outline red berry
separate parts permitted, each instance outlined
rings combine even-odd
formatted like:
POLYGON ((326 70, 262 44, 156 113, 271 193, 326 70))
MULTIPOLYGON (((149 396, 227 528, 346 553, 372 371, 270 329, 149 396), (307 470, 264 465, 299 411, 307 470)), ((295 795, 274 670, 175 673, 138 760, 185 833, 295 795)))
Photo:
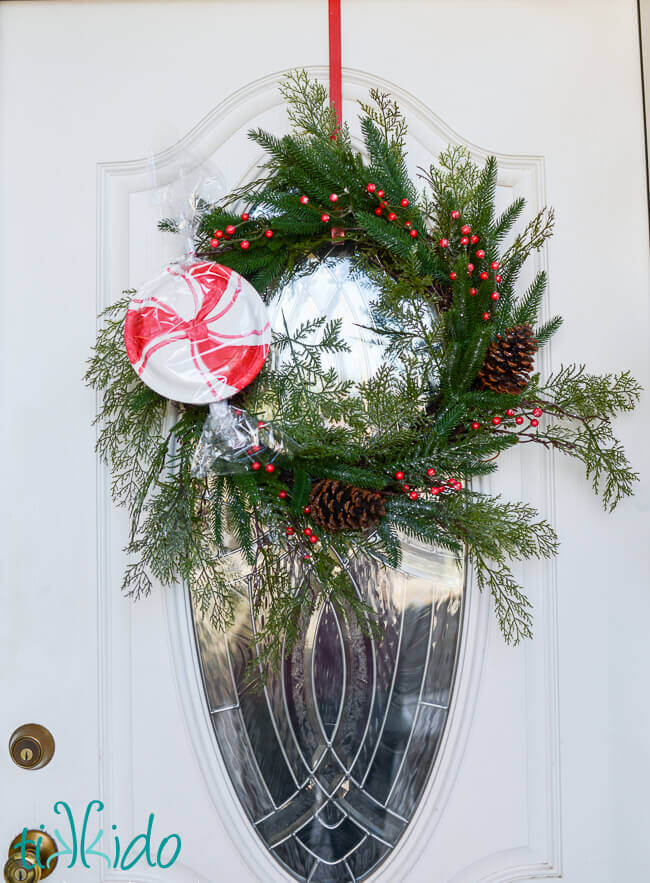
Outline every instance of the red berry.
POLYGON ((409 495, 410 499, 413 500, 417 500, 419 497, 419 495, 417 491, 411 491, 409 495))
POLYGON ((470 234, 472 228, 468 225, 466 224, 461 227, 461 233, 465 235, 470 234))
POLYGON ((392 221, 396 220, 397 216, 394 212, 390 212, 388 215, 388 220, 391 221, 392 221))
POLYGON ((480 428, 480 423, 476 421, 475 420, 472 424, 472 429, 477 430, 480 428))
POLYGON ((224 234, 223 231, 224 230, 219 229, 215 231, 214 236, 218 239, 222 238, 224 234))
POLYGON ((299 200, 301 204, 305 205, 308 204, 309 200, 309 197, 305 195, 302 195, 299 200))
POLYGON ((308 515, 311 511, 311 509, 309 505, 308 505, 303 508, 303 512, 308 515))
POLYGON ((456 483, 456 480, 454 479, 449 479, 447 483, 449 487, 454 487, 456 483))
POLYGON ((476 256, 477 258, 482 259, 485 257, 485 252, 483 249, 479 249, 478 251, 477 249, 476 256))
POLYGON ((502 279, 502 277, 501 275, 497 275, 496 277, 496 281, 497 283, 501 283, 502 279))
POLYGON ((431 468, 428 468, 426 472, 427 476, 431 477, 435 475, 436 474, 436 470, 434 468, 430 467, 431 468))
POLYGON ((303 553, 303 559, 306 560, 311 560, 311 556, 309 553, 305 553, 304 555, 303 553))
POLYGON ((418 231, 415 229, 411 229, 410 232, 411 237, 416 238, 418 235, 418 231))
POLYGON ((378 189, 380 190, 377 190, 377 195, 379 198, 383 198, 385 194, 385 193, 382 189, 378 189))
POLYGON ((463 236, 460 240, 460 244, 463 246, 467 246, 469 243, 469 239, 467 236, 463 236))
POLYGON ((517 416, 515 420, 516 425, 520 425, 524 422, 524 418, 521 416, 517 416))
POLYGON ((271 463, 267 463, 265 466, 265 471, 270 474, 274 473, 275 469, 275 465, 271 463))
POLYGON ((279 498, 282 499, 286 499, 287 497, 287 491, 285 490, 281 490, 278 495, 279 498))
POLYGON ((319 540, 318 536, 314 534, 313 534, 309 537, 309 541, 313 544, 317 543, 319 540))
POLYGON ((254 471, 259 471, 261 468, 261 463, 257 461, 253 461, 251 465, 251 469, 254 471))
POLYGON ((410 229, 412 226, 412 222, 410 221, 406 221, 405 223, 405 227, 408 229, 410 229))
POLYGON ((405 197, 400 200, 400 204, 402 207, 406 207, 409 205, 409 201, 407 197, 406 199, 405 197))
POLYGON ((324 214, 321 214, 320 218, 323 223, 327 223, 330 219, 330 215, 326 213, 322 213, 324 214))
POLYGON ((388 202, 384 201, 381 201, 380 204, 382 208, 387 208, 388 206, 388 202))
POLYGON ((267 229, 265 232, 265 237, 270 239, 271 238, 274 236, 274 231, 270 229, 267 229))
POLYGON ((374 211, 377 216, 379 216, 382 214, 382 210, 380 207, 376 207, 374 211))
POLYGON ((469 292, 471 296, 476 296, 477 294, 477 289, 473 287, 469 289, 469 292))
POLYGON ((226 234, 231 235, 235 233, 236 229, 234 225, 227 225, 225 229, 226 234))
POLYGON ((336 193, 332 193, 329 197, 329 201, 333 203, 337 202, 339 197, 338 196, 336 193))
POLYGON ((539 421, 536 419, 532 419, 530 422, 532 427, 536 428, 539 424, 539 421))
POLYGON ((475 234, 472 234, 470 238, 470 242, 473 244, 475 244, 479 241, 479 237, 475 234))
POLYGON ((454 281, 457 277, 457 275, 455 271, 452 271, 449 275, 450 280, 454 281))
POLYGON ((410 485, 405 483, 402 487, 402 489, 406 492, 410 491, 410 485))
POLYGON ((468 274, 471 274, 474 270, 475 269, 473 264, 468 262, 467 269, 468 274))
POLYGON ((404 472, 402 471, 396 471, 394 476, 396 480, 400 481, 404 479, 404 472))
POLYGON ((514 409, 507 409, 506 414, 508 417, 512 417, 516 414, 515 413, 514 409))
POLYGON ((488 321, 490 319, 490 315, 489 312, 485 312, 482 317, 484 321, 488 321))
POLYGON ((495 261, 494 260, 491 264, 491 269, 494 270, 498 270, 500 265, 499 266, 499 262, 495 261))
POLYGON ((494 426, 496 426, 500 425, 501 422, 501 418, 498 416, 496 416, 492 418, 492 422, 494 426))
POLYGON ((457 490, 461 490, 463 486, 461 482, 459 481, 457 481, 455 485, 455 489, 457 490))
POLYGON ((451 216, 454 220, 459 218, 460 214, 461 213, 457 210, 453 210, 451 213, 451 216))
POLYGON ((377 189, 375 184, 371 182, 367 184, 366 189, 368 193, 374 193, 377 189))
POLYGON ((295 531, 294 528, 290 527, 288 527, 285 532, 287 536, 291 536, 294 535, 295 531))
POLYGON ((441 248, 446 248, 449 246, 449 242, 446 238, 442 238, 439 240, 439 244, 441 248))
POLYGON ((219 240, 216 238, 214 238, 210 240, 210 244, 211 248, 216 249, 219 245, 219 240))
POLYGON ((532 412, 534 417, 541 417, 543 413, 542 409, 538 407, 535 407, 532 412))
POLYGON ((241 215, 242 222, 243 221, 248 221, 249 219, 249 214, 245 212, 241 215))
POLYGON ((480 274, 480 279, 484 281, 488 279, 489 277, 489 273, 486 271, 482 271, 480 274))
POLYGON ((440 488, 436 486, 432 487, 430 489, 431 494, 435 496, 439 494, 440 492, 440 488))
POLYGON ((255 445, 251 447, 250 452, 252 453, 256 453, 260 451, 261 450, 261 446, 259 445, 255 445))
POLYGON ((498 301, 500 297, 500 295, 498 292, 494 291, 491 295, 491 299, 494 301, 498 301))
POLYGON ((310 527, 306 527, 303 531, 303 532, 305 536, 309 536, 313 533, 313 529, 310 527))
POLYGON ((247 250, 250 246, 250 244, 248 240, 243 240, 241 241, 240 246, 243 250, 247 250))

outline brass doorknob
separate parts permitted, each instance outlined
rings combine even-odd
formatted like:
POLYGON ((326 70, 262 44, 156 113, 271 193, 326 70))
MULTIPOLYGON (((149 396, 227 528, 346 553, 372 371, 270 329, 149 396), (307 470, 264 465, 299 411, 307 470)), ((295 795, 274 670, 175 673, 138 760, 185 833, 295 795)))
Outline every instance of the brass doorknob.
POLYGON ((9 857, 4 867, 4 877, 5 883, 38 883, 49 876, 55 869, 58 859, 54 857, 57 852, 57 845, 51 836, 42 830, 32 829, 17 835, 9 846, 9 857), (25 843, 24 854, 22 848, 23 841, 25 843))
POLYGON ((13 762, 24 769, 36 770, 46 766, 53 757, 55 748, 53 736, 49 730, 41 725, 32 723, 20 726, 12 733, 9 744, 9 749, 13 762))

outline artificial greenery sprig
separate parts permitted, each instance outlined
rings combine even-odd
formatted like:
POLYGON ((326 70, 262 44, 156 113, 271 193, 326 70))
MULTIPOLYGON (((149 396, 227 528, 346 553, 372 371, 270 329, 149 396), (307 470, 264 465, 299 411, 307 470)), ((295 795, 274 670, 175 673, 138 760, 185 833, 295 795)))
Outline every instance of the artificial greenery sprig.
MULTIPOLYGON (((99 453, 112 467, 114 500, 129 509, 131 528, 124 588, 135 596, 149 592, 153 579, 167 585, 179 579, 189 582, 201 611, 222 628, 233 615, 234 544, 250 571, 251 599, 262 622, 255 641, 265 668, 276 666, 293 645, 313 610, 327 597, 343 615, 355 615, 366 632, 376 632, 376 623, 345 566, 351 556, 371 556, 397 568, 404 536, 439 545, 471 560, 479 587, 491 591, 503 636, 512 644, 531 635, 531 606, 509 567, 511 560, 552 557, 557 551, 557 535, 532 507, 478 492, 476 481, 498 469, 498 455, 517 444, 538 444, 578 459, 607 509, 631 492, 636 477, 612 431, 612 417, 635 406, 641 389, 628 372, 593 376, 581 365, 569 365, 544 378, 528 369, 534 354, 560 328, 561 318, 539 321, 547 280, 541 271, 521 296, 515 288, 523 263, 553 232, 553 212, 543 209, 513 239, 511 234, 526 205, 519 198, 499 216, 494 213, 497 165, 492 157, 480 169, 464 148, 450 147, 420 177, 422 192, 408 175, 405 149, 406 123, 391 97, 375 91, 361 109, 362 153, 353 147, 348 126, 339 127, 323 85, 296 71, 282 85, 292 131, 281 138, 258 129, 249 135, 266 153, 258 177, 215 206, 203 205, 196 232, 195 253, 241 272, 268 302, 294 277, 312 272, 322 262, 344 257, 377 288, 369 328, 385 349, 382 367, 364 382, 351 382, 326 365, 328 355, 347 351, 340 320, 318 316, 294 329, 284 319, 273 333, 274 354, 253 383, 237 396, 237 404, 294 439, 295 447, 278 455, 271 472, 251 469, 192 477, 191 462, 207 409, 178 408, 144 386, 132 370, 124 351, 123 326, 128 297, 106 311, 86 380, 101 393, 99 453), (318 527, 313 490, 324 479, 352 489, 361 502, 365 491, 379 492, 385 504, 373 530, 318 527)), ((160 227, 176 229, 172 219, 160 227)))

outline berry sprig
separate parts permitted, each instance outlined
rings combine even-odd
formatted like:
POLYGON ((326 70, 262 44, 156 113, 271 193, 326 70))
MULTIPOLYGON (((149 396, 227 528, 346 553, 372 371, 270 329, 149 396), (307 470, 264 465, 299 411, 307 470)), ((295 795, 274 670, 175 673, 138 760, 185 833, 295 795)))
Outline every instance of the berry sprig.
MULTIPOLYGON (((446 491, 459 491, 463 489, 463 484, 456 479, 450 478, 440 484, 429 487, 429 493, 434 497, 446 491)), ((411 500, 416 501, 422 496, 426 496, 426 490, 418 490, 413 488, 407 483, 402 483, 401 489, 411 500)), ((400 469, 394 473, 395 480, 399 482, 403 482, 405 477, 404 471, 400 469)), ((429 467, 426 471, 427 478, 431 479, 436 475, 436 471, 433 467, 429 467)))
MULTIPOLYGON (((253 232, 247 234, 249 238, 233 239, 237 231, 239 225, 229 224, 223 229, 216 229, 210 241, 210 246, 214 251, 221 246, 224 242, 228 242, 233 245, 239 244, 241 250, 248 250, 252 242, 263 238, 270 239, 274 237, 274 232, 272 228, 268 227, 256 234, 253 232)), ((250 216, 248 212, 241 213, 241 219, 244 225, 250 220, 250 216)))
MULTIPOLYGON (((406 197, 401 197, 399 201, 399 205, 395 204, 391 205, 389 201, 385 199, 385 191, 377 187, 376 183, 370 182, 366 185, 366 191, 372 196, 374 196, 380 201, 373 211, 377 217, 383 216, 391 223, 396 221, 399 217, 400 210, 408 208, 410 204, 410 200, 406 197)), ((413 227, 413 223, 412 219, 408 218, 404 221, 404 225, 413 239, 417 238, 419 234, 417 229, 413 227)))
MULTIPOLYGON (((453 259, 453 251, 451 238, 454 234, 458 239, 459 246, 463 248, 467 262, 466 267, 468 276, 472 277, 477 268, 479 280, 482 285, 490 279, 490 273, 483 263, 487 257, 484 249, 480 247, 470 254, 469 248, 479 244, 479 236, 472 232, 471 226, 465 222, 455 231, 441 237, 438 241, 438 245, 449 259, 453 259)), ((501 268, 497 260, 491 262, 490 267, 494 281, 490 295, 491 304, 496 305, 501 296, 497 286, 503 279, 497 271, 501 268)), ((451 220, 460 221, 460 211, 454 208, 451 212, 451 220)), ((471 297, 476 297, 479 293, 479 288, 471 285, 468 292, 471 297)), ((482 314, 482 320, 488 322, 492 317, 490 310, 485 310, 482 314)), ((448 275, 451 282, 455 281, 458 277, 456 270, 452 269, 448 275)))
MULTIPOLYGON (((343 240, 345 237, 345 228, 340 226, 334 226, 341 223, 344 216, 348 214, 353 214, 353 209, 351 205, 343 205, 339 202, 343 197, 349 195, 348 189, 344 187, 342 196, 335 192, 331 193, 328 198, 330 204, 327 208, 319 205, 314 205, 314 210, 323 224, 332 224, 330 231, 331 240, 343 240), (334 216, 329 213, 333 212, 334 216)), ((299 197, 299 201, 301 205, 306 206, 310 204, 310 197, 304 194, 299 197)))
MULTIPOLYGON (((314 547, 321 542, 321 538, 315 533, 313 528, 309 525, 302 527, 297 524, 296 526, 288 525, 285 530, 285 536, 289 539, 294 538, 298 545, 302 542, 308 542, 310 547, 314 547)), ((308 505, 303 508, 303 513, 308 517, 312 508, 308 505)), ((303 560, 310 560, 312 555, 308 552, 303 553, 303 560)))
MULTIPOLYGON (((517 413, 514 408, 508 409, 503 416, 496 415, 491 418, 491 424, 495 429, 503 425, 505 419, 507 427, 507 421, 513 418, 516 426, 522 426, 528 418, 529 423, 526 430, 530 427, 536 429, 539 425, 539 420, 543 415, 543 410, 538 407, 534 407, 530 414, 526 413, 517 413)), ((481 429, 483 424, 476 420, 471 423, 472 430, 477 431, 481 429)))

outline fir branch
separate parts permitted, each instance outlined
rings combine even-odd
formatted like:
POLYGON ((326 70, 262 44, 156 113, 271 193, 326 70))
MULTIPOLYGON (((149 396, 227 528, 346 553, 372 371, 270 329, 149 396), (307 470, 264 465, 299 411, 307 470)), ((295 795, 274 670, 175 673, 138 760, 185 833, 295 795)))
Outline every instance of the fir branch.
POLYGON ((473 554, 472 558, 478 586, 482 590, 488 590, 493 597, 495 613, 501 631, 507 644, 515 646, 523 639, 533 637, 532 626, 531 604, 513 577, 509 567, 502 565, 497 568, 491 567, 482 556, 473 554))
POLYGON ((359 101, 360 107, 369 120, 373 122, 382 134, 384 140, 397 157, 402 157, 407 133, 407 124, 396 101, 392 99, 390 95, 372 87, 369 94, 373 104, 359 101))
POLYGON ((329 103, 327 88, 324 84, 316 80, 311 80, 305 70, 294 70, 289 73, 280 85, 280 91, 286 103, 287 114, 295 132, 299 137, 309 135, 329 140, 336 133, 338 126, 335 108, 329 103))

